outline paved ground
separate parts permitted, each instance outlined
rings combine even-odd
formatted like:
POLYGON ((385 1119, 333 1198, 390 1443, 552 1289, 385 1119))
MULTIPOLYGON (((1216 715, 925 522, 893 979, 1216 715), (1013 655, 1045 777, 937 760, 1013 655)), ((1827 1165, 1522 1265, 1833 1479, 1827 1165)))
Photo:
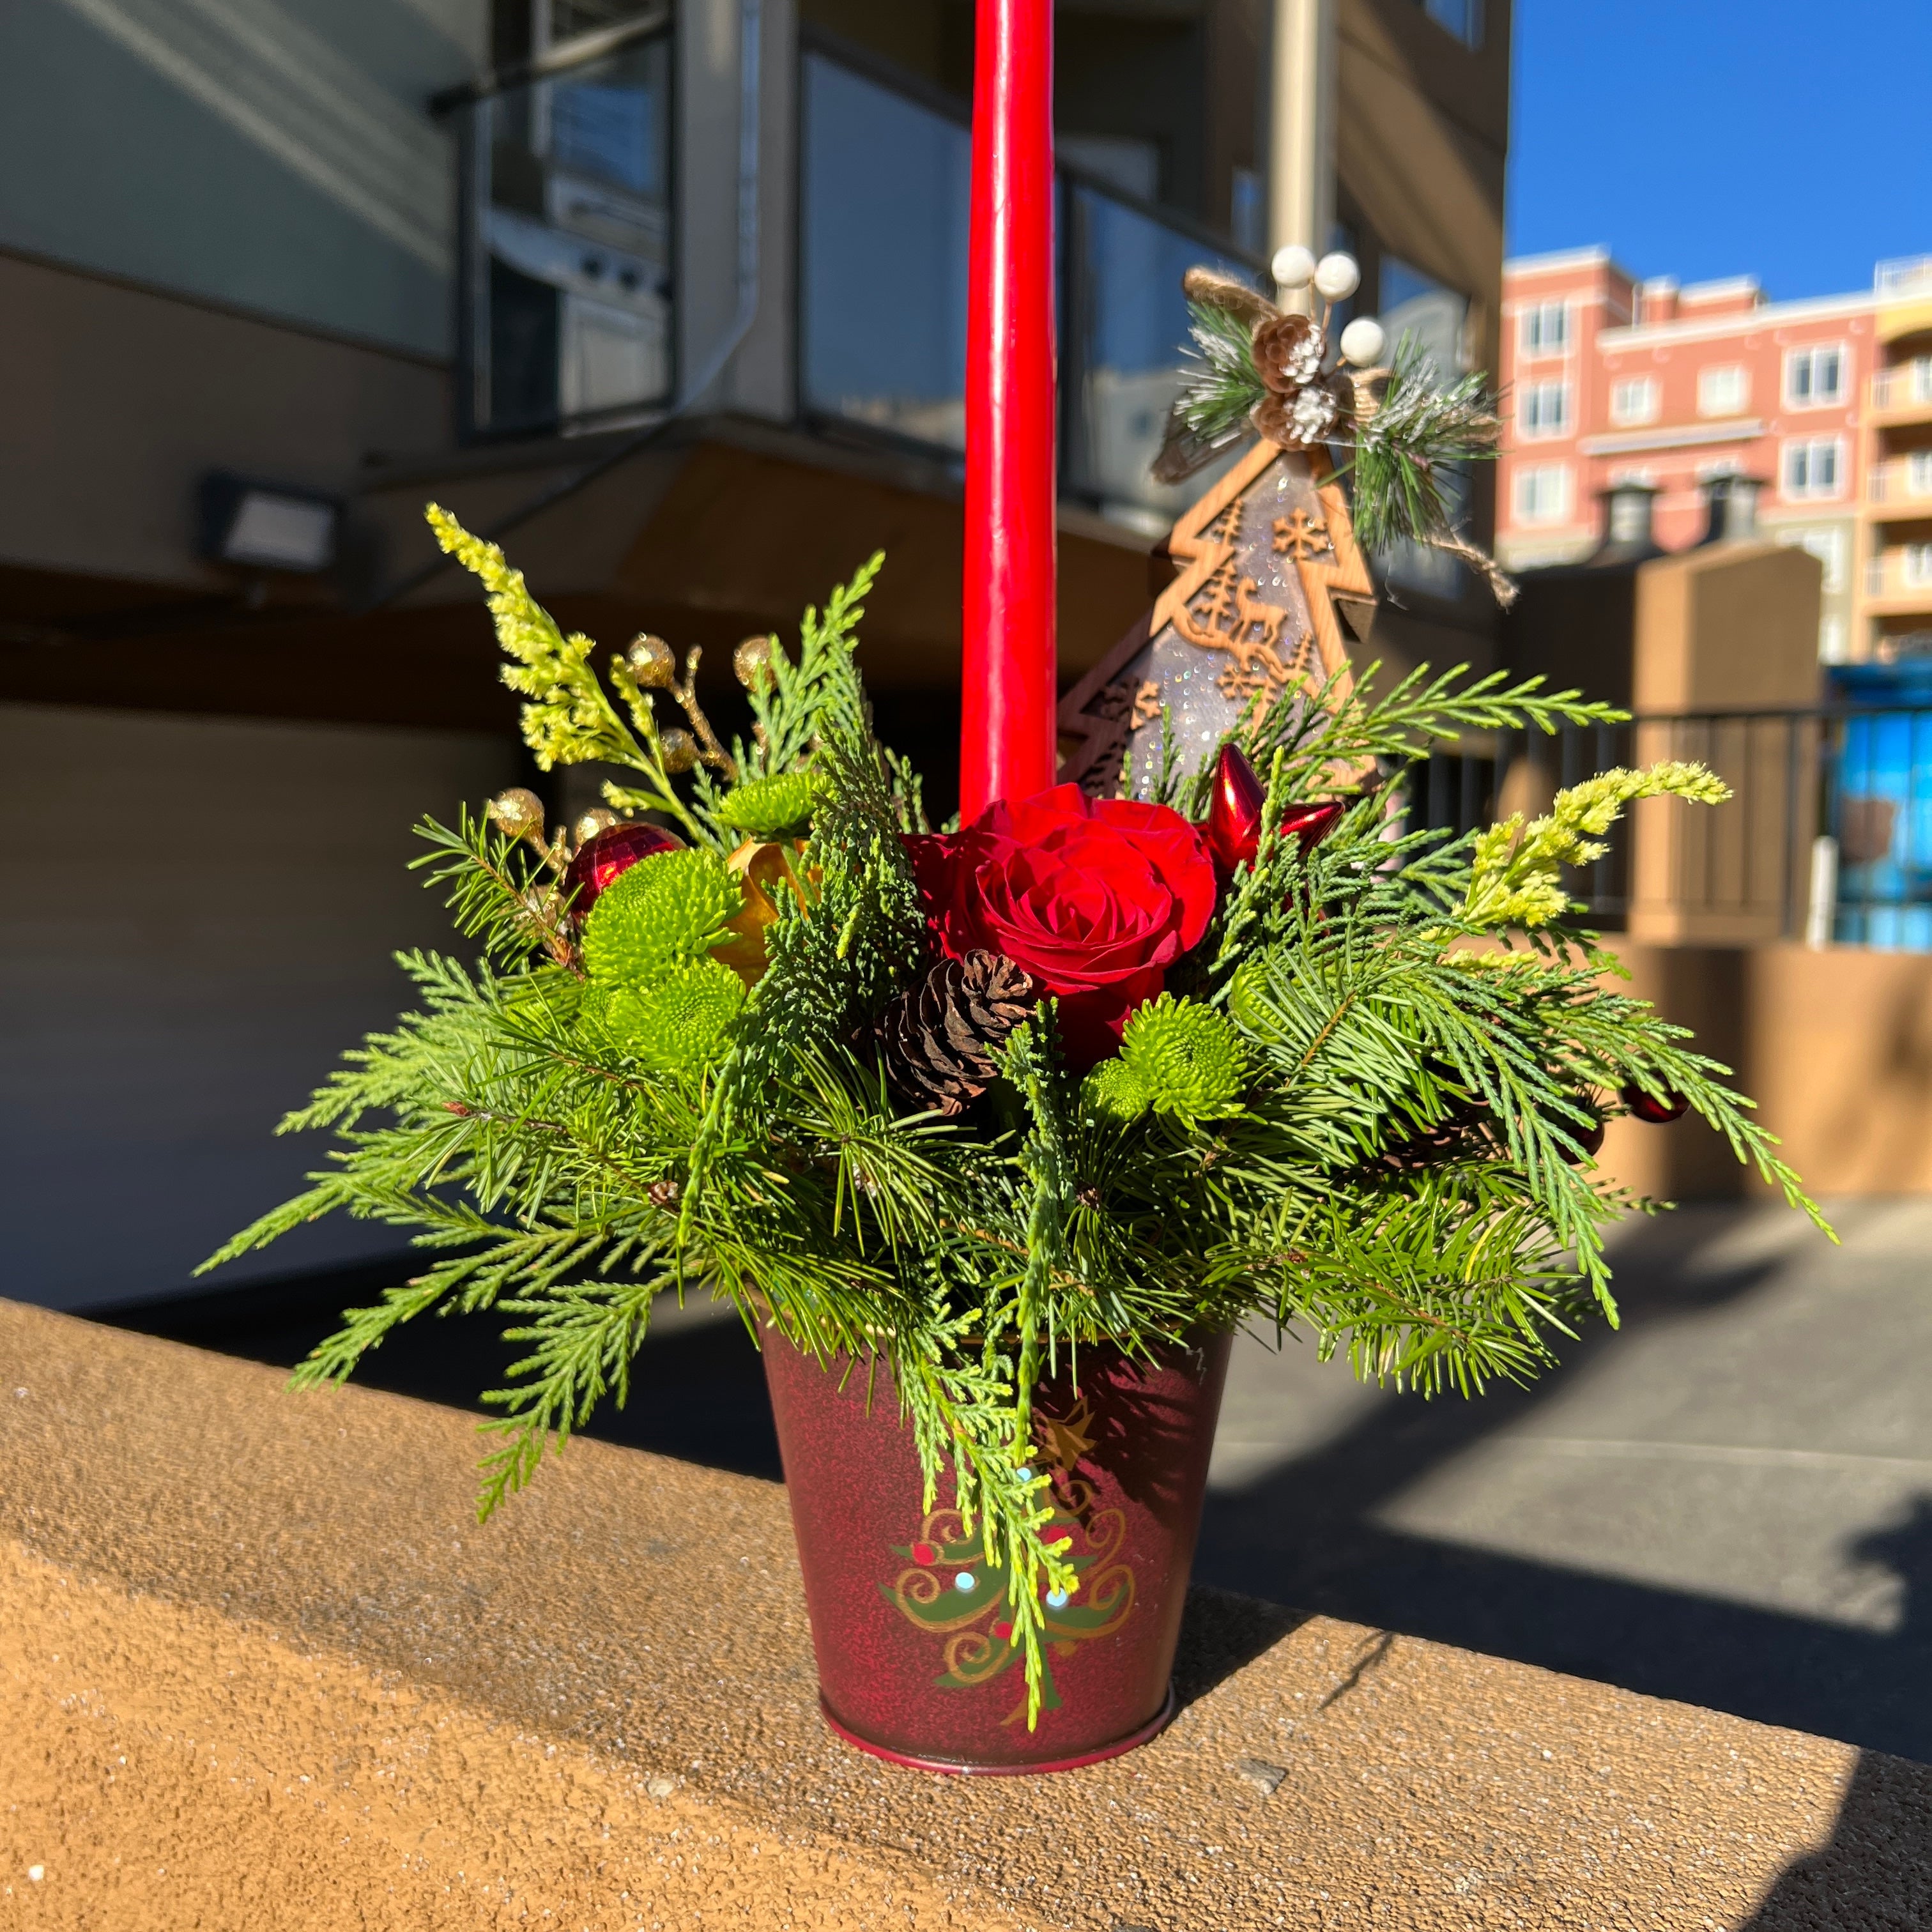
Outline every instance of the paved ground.
MULTIPOLYGON (((1230 1381, 1197 1576, 1288 1604, 1932 1761, 1932 1406, 1922 1393, 1932 1351, 1932 1202, 1850 1202, 1836 1213, 1846 1244, 1837 1250, 1777 1209, 1694 1208, 1630 1229, 1618 1251, 1624 1329, 1590 1333, 1535 1390, 1430 1404, 1358 1388, 1341 1364, 1317 1365, 1306 1346, 1243 1343, 1230 1381)), ((630 1410, 598 1433, 747 1474, 778 1473, 756 1360, 735 1324, 686 1317, 646 1346, 630 1410)), ((388 1346, 365 1379, 440 1400, 462 1402, 494 1381, 501 1354, 489 1334, 436 1322, 388 1346)), ((143 1325, 270 1362, 293 1361, 326 1326, 260 1297, 146 1317, 143 1325)))
POLYGON ((1293 1342, 1278 1354, 1250 1342, 1238 1354, 1222 1418, 1198 1576, 1266 1598, 1932 1760, 1932 1405, 1924 1392, 1932 1348, 1932 1203, 1856 1202, 1836 1213, 1845 1245, 1836 1250, 1781 1210, 1691 1208, 1629 1230, 1618 1256, 1624 1328, 1589 1334, 1534 1390, 1428 1403, 1366 1391, 1293 1342))

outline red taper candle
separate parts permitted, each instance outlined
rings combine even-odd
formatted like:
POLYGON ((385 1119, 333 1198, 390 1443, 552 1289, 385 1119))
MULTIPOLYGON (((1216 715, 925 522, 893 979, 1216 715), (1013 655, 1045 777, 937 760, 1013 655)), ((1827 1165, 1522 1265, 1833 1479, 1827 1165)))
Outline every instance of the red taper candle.
POLYGON ((961 797, 962 823, 969 823, 993 800, 1025 796, 1052 785, 1055 778, 1055 364, 1053 255, 1052 14, 1051 0, 977 0, 967 370, 961 797))

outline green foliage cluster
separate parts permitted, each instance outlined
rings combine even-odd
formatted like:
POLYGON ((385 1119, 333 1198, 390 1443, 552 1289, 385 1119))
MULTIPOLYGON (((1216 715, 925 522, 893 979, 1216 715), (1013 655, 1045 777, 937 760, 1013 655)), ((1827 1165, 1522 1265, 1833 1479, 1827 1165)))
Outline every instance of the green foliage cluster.
MULTIPOLYGON (((1532 1376, 1593 1306, 1615 1320, 1602 1233, 1628 1202, 1589 1164, 1582 1138, 1624 1087, 1674 1091, 1795 1203, 1800 1186, 1720 1067, 1644 1003, 1602 986, 1610 962, 1569 922, 1560 881, 1633 796, 1717 797, 1715 781, 1688 769, 1609 776, 1563 795, 1546 818, 1460 840, 1401 829, 1403 776, 1444 739, 1607 720, 1604 708, 1502 678, 1414 674, 1374 698, 1341 687, 1248 713, 1235 736, 1268 780, 1259 845, 1162 997, 1132 1018, 1120 1057, 1084 1084, 1063 1065, 1051 1001, 1011 1037, 988 1109, 956 1120, 902 1111, 870 1044, 869 1023, 929 964, 929 940, 902 835, 924 826, 916 784, 872 734, 852 645, 877 559, 806 622, 796 662, 777 650, 752 694, 756 730, 729 752, 737 782, 810 796, 811 840, 764 934, 769 965, 748 992, 711 953, 731 908, 717 850, 750 826, 701 766, 678 806, 696 848, 642 861, 603 896, 575 952, 532 859, 479 822, 429 828, 429 867, 480 958, 406 955, 417 1010, 362 1045, 284 1130, 328 1131, 334 1144, 305 1192, 235 1238, 220 1262, 336 1210, 411 1232, 424 1265, 318 1348, 296 1379, 338 1380, 406 1320, 493 1310, 523 1351, 495 1407, 482 1502, 487 1513, 607 1399, 621 1402, 656 1298, 702 1290, 732 1299, 750 1325, 821 1358, 887 1364, 933 1496, 947 1479, 993 1564, 1012 1566, 1014 1634, 1036 1708, 1044 1681, 1042 1593, 1078 1586, 1048 1524, 1030 1409, 1038 1380, 1103 1340, 1139 1352, 1245 1322, 1304 1334, 1378 1382, 1430 1394, 1532 1376), (1356 802, 1312 854, 1280 829, 1288 808, 1354 782, 1356 802)), ((628 760, 652 800, 663 772, 645 693, 617 686, 629 723, 596 691, 588 644, 560 637, 496 554, 444 524, 443 538, 483 575, 542 756, 628 760)), ((1201 817, 1208 779, 1168 765, 1165 800, 1201 817)))
POLYGON ((805 830, 823 783, 818 774, 809 770, 792 770, 750 778, 734 788, 721 802, 718 811, 722 822, 751 836, 770 838, 805 830))

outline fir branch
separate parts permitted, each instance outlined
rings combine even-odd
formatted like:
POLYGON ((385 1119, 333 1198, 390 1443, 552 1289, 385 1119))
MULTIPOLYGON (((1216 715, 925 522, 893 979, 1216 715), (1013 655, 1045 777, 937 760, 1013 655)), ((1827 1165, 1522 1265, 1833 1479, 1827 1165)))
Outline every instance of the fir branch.
POLYGON ((1187 303, 1190 338, 1179 393, 1174 406, 1174 417, 1206 452, 1216 452, 1231 446, 1252 432, 1251 413, 1269 393, 1255 367, 1252 348, 1252 326, 1249 319, 1224 307, 1190 298, 1187 303))
POLYGON ((426 884, 447 886, 452 925, 464 937, 483 939, 487 956, 507 964, 519 963, 540 949, 557 965, 577 970, 576 949, 566 926, 567 909, 556 884, 538 876, 539 864, 556 871, 548 859, 537 859, 522 838, 511 838, 495 829, 486 813, 473 813, 465 806, 453 830, 427 817, 416 826, 416 836, 434 849, 411 862, 412 868, 427 871, 426 884))
POLYGON ((1426 544, 1455 537, 1451 478, 1456 464, 1495 458, 1501 428, 1495 400, 1480 374, 1466 374, 1444 388, 1426 349, 1412 333, 1397 345, 1392 375, 1376 408, 1353 429, 1352 454, 1345 470, 1353 472, 1352 518, 1356 536, 1366 549, 1383 554, 1402 540, 1426 544))

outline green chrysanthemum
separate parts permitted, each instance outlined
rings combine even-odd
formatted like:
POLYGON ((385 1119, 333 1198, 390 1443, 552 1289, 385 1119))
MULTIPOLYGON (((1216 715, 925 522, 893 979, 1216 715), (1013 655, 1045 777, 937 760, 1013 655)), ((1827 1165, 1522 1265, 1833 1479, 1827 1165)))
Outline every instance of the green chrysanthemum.
POLYGON ((1280 1034, 1280 1024, 1271 1012, 1268 1000, 1270 982, 1270 955, 1259 952, 1247 959, 1238 968, 1228 986, 1228 1010, 1234 1021, 1248 1034, 1266 1043, 1273 1043, 1280 1034))
POLYGON ((1120 1058, 1095 1070, 1087 1082, 1087 1098, 1096 1111, 1118 1120, 1132 1120, 1150 1108, 1172 1114, 1190 1124, 1235 1112, 1246 1078, 1246 1054, 1238 1033, 1228 1018, 1211 1008, 1164 994, 1131 1016, 1125 1028, 1120 1058))
POLYGON ((744 904, 740 883, 715 852, 694 848, 653 855, 635 863, 601 894, 586 922, 583 939, 584 962, 592 981, 613 986, 653 982, 673 968, 704 960, 712 947, 726 938, 726 924, 744 904))
POLYGON ((1093 1110, 1106 1118, 1123 1122, 1135 1120, 1148 1110, 1151 1100, 1142 1086, 1120 1058, 1102 1062, 1088 1076, 1084 1088, 1085 1100, 1093 1110))
POLYGON ((602 1022, 620 1045, 653 1071, 669 1073, 703 1072, 722 1062, 728 1046, 730 1028, 743 1006, 746 995, 743 982, 728 968, 712 960, 669 968, 652 984, 621 984, 602 1002, 602 1022))
POLYGON ((771 838, 802 828, 809 819, 822 789, 822 778, 812 771, 790 771, 748 780, 733 788, 718 807, 718 816, 724 824, 752 837, 771 838))

